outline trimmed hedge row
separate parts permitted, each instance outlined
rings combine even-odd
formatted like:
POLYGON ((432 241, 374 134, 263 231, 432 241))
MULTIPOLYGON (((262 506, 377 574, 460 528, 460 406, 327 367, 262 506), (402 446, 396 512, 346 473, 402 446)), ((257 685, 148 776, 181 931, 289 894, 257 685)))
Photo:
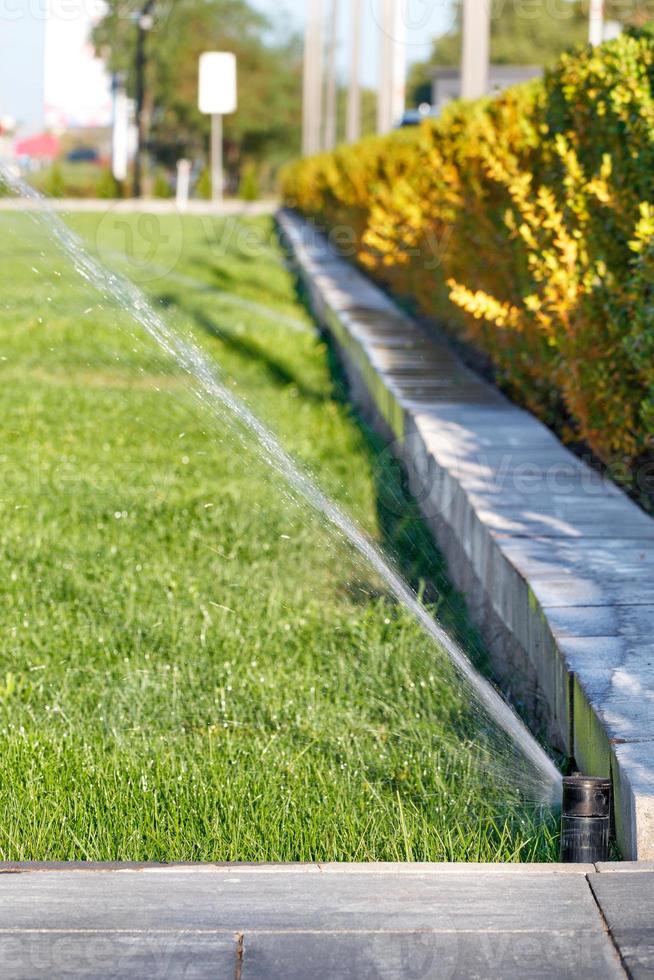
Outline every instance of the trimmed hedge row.
POLYGON ((440 120, 293 164, 282 175, 286 203, 328 227, 342 247, 350 242, 360 263, 397 293, 413 299, 421 311, 437 318, 491 356, 500 383, 517 399, 571 440, 582 440, 619 475, 627 478, 654 452, 654 38, 633 32, 597 49, 586 48, 564 55, 544 81, 514 88, 496 99, 454 104, 440 120))

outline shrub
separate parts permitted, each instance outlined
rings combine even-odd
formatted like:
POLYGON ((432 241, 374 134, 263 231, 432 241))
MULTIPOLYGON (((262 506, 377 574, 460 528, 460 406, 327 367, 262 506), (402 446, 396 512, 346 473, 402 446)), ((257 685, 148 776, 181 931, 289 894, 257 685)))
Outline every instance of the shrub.
POLYGON ((212 196, 212 180, 210 171, 208 168, 204 168, 201 172, 198 178, 195 189, 195 193, 198 198, 205 200, 211 200, 212 196))
POLYGON ((496 99, 454 104, 439 121, 293 164, 283 174, 286 202, 330 229, 348 227, 360 263, 385 284, 414 301, 422 312, 437 318, 488 354, 496 368, 498 380, 510 393, 569 439, 582 440, 607 464, 634 467, 654 451, 654 204, 651 191, 654 168, 654 38, 633 32, 597 49, 583 48, 565 55, 544 81, 516 87, 496 99))
POLYGON ((46 194, 53 198, 61 198, 65 196, 66 192, 66 184, 62 168, 59 162, 55 162, 45 177, 44 186, 46 194))
POLYGON ((110 168, 103 168, 98 177, 96 188, 97 197, 100 199, 117 199, 123 197, 121 185, 114 176, 110 168))
POLYGON ((49 196, 57 198, 80 198, 87 199, 122 197, 122 190, 108 167, 100 167, 94 163, 72 163, 65 161, 56 161, 50 168, 29 174, 27 179, 38 190, 49 196))
POLYGON ((239 182, 238 195, 239 199, 246 201, 256 201, 261 198, 257 165, 253 161, 249 161, 244 164, 239 182))
POLYGON ((160 170, 158 170, 155 175, 152 190, 153 197, 161 199, 170 199, 173 195, 173 191, 170 182, 166 173, 160 170))

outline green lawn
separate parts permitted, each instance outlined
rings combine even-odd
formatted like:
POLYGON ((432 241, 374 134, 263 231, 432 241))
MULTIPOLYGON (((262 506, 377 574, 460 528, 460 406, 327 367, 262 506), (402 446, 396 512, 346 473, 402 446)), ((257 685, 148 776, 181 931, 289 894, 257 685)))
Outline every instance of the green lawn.
MULTIPOLYGON (((27 215, 0 214, 1 411, 0 574, 3 584, 0 611, 0 859, 246 860, 550 860, 557 854, 554 821, 519 801, 531 775, 457 680, 444 657, 385 593, 382 584, 260 460, 243 433, 219 422, 192 394, 181 371, 111 301, 88 288, 27 215)), ((228 222, 196 218, 127 219, 86 215, 70 221, 106 262, 130 253, 125 267, 222 369, 233 386, 366 529, 391 549, 427 601, 481 661, 483 654, 459 598, 444 581, 441 563, 387 456, 357 421, 341 395, 329 350, 311 328, 268 220, 228 222)))

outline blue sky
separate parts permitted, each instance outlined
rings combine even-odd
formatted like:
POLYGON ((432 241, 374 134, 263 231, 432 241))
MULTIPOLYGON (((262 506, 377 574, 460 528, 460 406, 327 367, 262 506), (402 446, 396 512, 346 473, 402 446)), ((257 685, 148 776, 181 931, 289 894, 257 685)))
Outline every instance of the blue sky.
MULTIPOLYGON (((403 0, 405 7, 405 20, 407 27, 408 61, 424 59, 430 52, 432 39, 449 28, 452 17, 452 0, 403 0)), ((379 0, 364 0, 364 44, 363 73, 365 84, 374 85, 377 75, 378 32, 375 28, 378 22, 379 0)), ((250 0, 253 4, 276 21, 287 20, 301 28, 304 24, 307 6, 306 0, 250 0)), ((349 11, 349 0, 341 0, 340 57, 342 70, 346 64, 349 11)), ((326 8, 329 0, 324 0, 326 8)))

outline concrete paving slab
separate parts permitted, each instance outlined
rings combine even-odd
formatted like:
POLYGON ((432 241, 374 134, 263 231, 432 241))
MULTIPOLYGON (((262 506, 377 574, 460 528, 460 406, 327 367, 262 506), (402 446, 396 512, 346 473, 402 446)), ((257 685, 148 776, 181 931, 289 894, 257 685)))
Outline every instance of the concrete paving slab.
POLYGON ((588 704, 593 707, 609 738, 613 743, 628 742, 644 743, 649 742, 654 743, 654 694, 641 697, 619 697, 612 691, 600 692, 587 697, 588 704))
POLYGON ((298 934, 279 935, 245 934, 242 980, 349 980, 353 978, 368 978, 376 980, 439 980, 494 977, 506 980, 557 980, 561 978, 615 978, 624 976, 617 956, 609 940, 593 931, 589 933, 541 933, 537 935, 511 931, 476 933, 409 932, 338 934, 333 936, 298 934))
POLYGON ((338 978, 379 978, 385 980, 398 980, 408 978, 455 977, 459 950, 456 937, 451 935, 415 932, 377 933, 327 934, 292 933, 284 935, 269 935, 249 932, 245 938, 242 974, 242 980, 309 980, 334 980, 338 978))
MULTIPOLYGON (((550 477, 546 489, 556 492, 568 492, 576 487, 576 479, 583 479, 584 491, 590 494, 609 494, 621 496, 620 490, 611 482, 595 470, 591 469, 578 457, 562 446, 554 446, 541 450, 536 457, 531 447, 509 450, 495 447, 478 450, 451 442, 445 447, 439 443, 435 448, 435 456, 440 465, 459 472, 474 471, 474 467, 481 468, 484 475, 500 476, 506 481, 498 485, 490 481, 485 488, 500 492, 513 489, 508 477, 516 472, 528 480, 534 474, 550 477)), ((514 489, 523 492, 523 483, 514 489)))
POLYGON ((650 581, 635 577, 622 579, 609 577, 594 579, 576 577, 563 573, 559 576, 543 577, 530 580, 530 587, 541 607, 584 605, 609 606, 630 604, 647 606, 651 605, 652 593, 652 585, 650 581))
MULTIPOLYGON (((602 774, 616 769, 618 757, 627 749, 630 753, 630 783, 618 779, 614 788, 614 803, 616 827, 622 827, 624 821, 633 822, 633 814, 629 812, 634 804, 632 792, 636 785, 640 794, 635 806, 654 800, 654 786, 645 767, 639 766, 636 755, 650 755, 654 747, 654 728, 651 706, 642 706, 637 699, 635 709, 631 699, 619 699, 609 692, 590 693, 583 689, 580 677, 574 676, 571 697, 575 705, 573 724, 573 746, 575 759, 585 772, 602 774)), ((639 816, 644 827, 648 826, 649 817, 645 809, 639 816)))
POLYGON ((548 538, 574 539, 574 545, 588 539, 604 540, 609 535, 618 540, 645 542, 654 540, 653 522, 643 513, 629 509, 625 512, 622 498, 612 494, 601 497, 596 493, 562 494, 555 496, 547 491, 536 493, 508 493, 482 492, 466 487, 467 493, 481 520, 490 528, 498 529, 517 537, 533 539, 548 538))
POLYGON ((230 929, 220 918, 224 884, 231 876, 190 875, 173 871, 149 875, 133 871, 118 873, 100 871, 90 874, 62 871, 56 874, 37 872, 29 874, 8 874, 0 877, 0 931, 31 928, 66 931, 72 928, 86 930, 149 931, 153 930, 182 931, 189 928, 205 930, 230 929))
POLYGON ((597 873, 629 873, 650 872, 654 873, 654 861, 645 861, 641 862, 625 861, 617 862, 600 862, 595 867, 597 873))
POLYGON ((177 977, 186 980, 233 980, 236 974, 238 943, 235 937, 192 935, 184 933, 135 933, 95 932, 83 935, 75 931, 54 933, 34 931, 30 932, 0 934, 0 975, 7 980, 122 980, 172 980, 177 977))
POLYGON ((76 872, 11 874, 0 877, 0 932, 19 929, 150 931, 217 930, 227 933, 244 932, 248 929, 335 930, 449 930, 503 931, 519 929, 534 932, 585 931, 596 927, 596 910, 584 876, 552 874, 524 875, 513 873, 490 875, 336 875, 286 875, 262 872, 255 877, 240 875, 236 869, 233 874, 185 874, 173 871, 148 875, 138 872, 80 874, 76 872))
MULTIPOLYGON (((589 480, 588 473, 581 465, 577 468, 562 464, 513 459, 513 455, 525 455, 523 450, 514 453, 505 453, 507 459, 503 459, 496 453, 496 460, 490 462, 480 453, 477 458, 457 459, 449 454, 441 454, 439 461, 441 467, 447 459, 447 468, 467 491, 495 495, 501 504, 505 497, 510 503, 512 495, 518 495, 520 499, 536 500, 544 498, 585 500, 586 505, 597 497, 616 496, 619 492, 614 485, 608 485, 598 477, 589 480)), ((592 528, 586 513, 586 523, 592 528)), ((542 456, 548 456, 547 450, 542 456)))
POLYGON ((491 417, 484 419, 483 413, 490 410, 486 407, 454 405, 435 405, 428 411, 424 409, 416 415, 416 423, 423 434, 430 449, 437 444, 449 448, 461 443, 470 452, 481 452, 489 450, 503 450, 509 452, 522 449, 543 450, 554 450, 557 441, 550 431, 541 426, 532 431, 524 426, 521 421, 502 421, 499 412, 492 413, 491 417))
POLYGON ((614 940, 619 948, 623 962, 630 976, 637 980, 651 977, 654 973, 654 873, 599 874, 591 877, 590 884, 614 940))
POLYGON ((619 696, 631 697, 651 693, 650 683, 654 685, 654 641, 651 637, 607 636, 581 636, 561 638, 559 645, 571 670, 581 676, 585 690, 591 693, 600 693, 602 686, 607 694, 612 690, 619 696))
POLYGON ((607 605, 599 607, 595 606, 559 607, 544 607, 543 612, 551 626, 553 632, 558 638, 601 637, 651 638, 654 619, 654 605, 607 605))
MULTIPOLYGON (((16 869, 0 877, 0 975, 16 980, 127 978, 206 978, 348 980, 352 977, 517 978, 615 978, 625 976, 588 882, 598 878, 642 878, 646 875, 597 875, 591 867, 485 865, 481 866, 391 865, 364 867, 360 865, 188 866, 178 868, 114 866, 109 870, 16 869)), ((626 936, 630 952, 636 939, 626 936)))
POLYGON ((611 536, 610 525, 602 537, 595 540, 581 539, 576 541, 543 539, 537 535, 526 540, 507 541, 503 546, 504 553, 531 579, 552 575, 560 575, 563 570, 582 578, 632 581, 636 578, 654 576, 654 551, 648 540, 631 540, 611 536))

